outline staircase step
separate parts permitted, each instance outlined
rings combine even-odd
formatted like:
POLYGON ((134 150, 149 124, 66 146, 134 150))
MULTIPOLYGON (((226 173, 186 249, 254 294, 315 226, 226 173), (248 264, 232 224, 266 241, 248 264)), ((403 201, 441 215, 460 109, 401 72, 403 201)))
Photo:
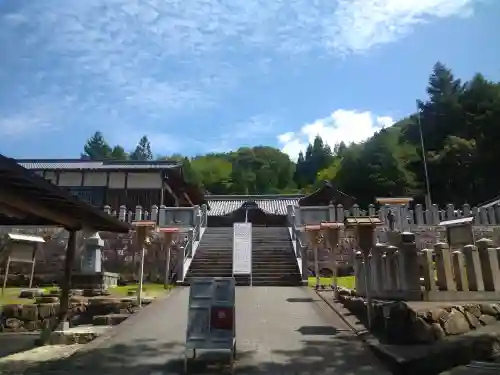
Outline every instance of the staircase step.
POLYGON ((228 268, 226 267, 232 268, 232 264, 233 264, 232 260, 230 261, 211 260, 205 261, 204 261, 195 260, 191 262, 190 268, 200 268, 204 269, 219 268, 228 268))
MULTIPOLYGON (((301 285, 301 276, 298 271, 297 262, 287 228, 273 227, 275 228, 254 227, 252 231, 252 285, 273 286, 290 286, 301 285)), ((210 226, 205 232, 197 249, 185 279, 187 283, 197 277, 231 277, 233 264, 233 227, 220 228, 210 226)), ((235 275, 236 285, 250 285, 250 275, 235 275)))

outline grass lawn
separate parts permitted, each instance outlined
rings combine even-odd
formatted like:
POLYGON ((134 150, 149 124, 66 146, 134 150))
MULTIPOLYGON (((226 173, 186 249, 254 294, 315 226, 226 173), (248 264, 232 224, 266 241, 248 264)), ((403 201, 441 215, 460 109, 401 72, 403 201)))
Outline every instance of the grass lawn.
POLYGON ((5 289, 5 293, 2 297, 0 294, 0 305, 15 304, 30 304, 34 302, 34 300, 22 298, 18 298, 20 291, 23 288, 13 288, 9 287, 5 289))
MULTIPOLYGON (((19 298, 20 291, 27 288, 20 288, 10 287, 6 288, 4 296, 0 296, 0 305, 13 304, 29 304, 34 303, 34 300, 25 298, 19 298)), ((171 286, 165 290, 163 284, 151 283, 144 283, 143 288, 146 296, 157 297, 165 293, 173 287, 171 286)), ((128 296, 128 290, 138 290, 138 284, 130 284, 126 286, 119 286, 115 288, 110 288, 109 290, 112 296, 119 297, 123 297, 128 296)), ((51 287, 41 288, 48 292, 57 288, 51 287)))
MULTIPOLYGON (((337 279, 338 281, 338 285, 345 288, 352 289, 354 288, 355 280, 354 276, 346 276, 342 277, 338 277, 337 279)), ((320 277, 320 285, 332 285, 333 283, 333 278, 324 277, 320 277)), ((314 277, 309 277, 308 280, 308 285, 312 287, 316 286, 316 278, 314 277)))
MULTIPOLYGON (((145 296, 155 297, 159 296, 165 293, 174 286, 169 286, 169 289, 164 289, 164 285, 160 283, 143 283, 143 289, 145 296)), ((108 289, 113 296, 127 296, 129 290, 137 291, 139 286, 138 284, 130 284, 126 286, 120 286, 113 288, 108 289)))

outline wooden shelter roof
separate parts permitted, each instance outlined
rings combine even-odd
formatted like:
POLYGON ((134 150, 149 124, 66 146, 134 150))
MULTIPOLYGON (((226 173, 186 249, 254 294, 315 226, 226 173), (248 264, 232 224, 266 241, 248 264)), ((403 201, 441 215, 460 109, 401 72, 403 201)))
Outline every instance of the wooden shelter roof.
POLYGON ((80 230, 84 228, 89 228, 99 231, 104 231, 126 233, 131 229, 130 225, 78 199, 18 164, 17 161, 0 154, 0 225, 13 226, 29 225, 40 226, 54 226, 63 227, 69 230, 80 230))

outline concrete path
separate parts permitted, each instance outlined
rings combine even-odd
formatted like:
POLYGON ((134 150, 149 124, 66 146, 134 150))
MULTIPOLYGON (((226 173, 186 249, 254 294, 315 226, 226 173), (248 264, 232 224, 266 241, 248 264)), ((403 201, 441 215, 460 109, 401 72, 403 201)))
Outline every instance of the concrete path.
MULTIPOLYGON (((239 375, 264 374, 275 375, 290 374, 364 374, 375 375, 387 373, 373 356, 351 332, 311 290, 297 287, 238 287, 236 296, 237 310, 237 338, 238 356, 235 373, 239 375)), ((27 375, 41 374, 102 375, 111 374, 134 375, 162 375, 182 373, 188 296, 188 287, 173 292, 166 300, 156 302, 122 324, 110 338, 92 343, 90 349, 76 354, 71 358, 28 370, 27 375)), ((222 374, 220 367, 208 365, 202 360, 192 362, 190 374, 222 374)))

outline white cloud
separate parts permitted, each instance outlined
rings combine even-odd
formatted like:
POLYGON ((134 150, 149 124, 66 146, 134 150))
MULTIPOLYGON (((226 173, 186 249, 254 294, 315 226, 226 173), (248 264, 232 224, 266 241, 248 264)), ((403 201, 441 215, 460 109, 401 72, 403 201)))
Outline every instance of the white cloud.
POLYGON ((0 136, 3 136, 11 138, 16 138, 24 136, 28 132, 37 132, 56 130, 60 128, 58 121, 61 116, 61 112, 56 105, 43 105, 34 101, 28 104, 23 112, 18 112, 14 111, 10 113, 6 113, 2 116, 0 116, 0 136))
POLYGON ((454 16, 466 17, 472 15, 473 5, 483 0, 339 0, 331 22, 328 27, 331 37, 328 42, 334 50, 344 53, 363 52, 377 45, 392 42, 410 33, 416 25, 426 22, 433 18, 444 18, 454 16))
POLYGON ((297 132, 288 132, 277 136, 282 149, 282 151, 286 153, 295 161, 300 151, 304 151, 309 143, 313 141, 315 137, 319 135, 325 142, 332 147, 336 144, 342 141, 348 144, 353 142, 357 143, 365 140, 382 128, 392 125, 394 121, 390 116, 377 116, 368 111, 361 112, 361 111, 340 109, 335 111, 330 115, 324 118, 318 119, 311 123, 306 124, 297 132))
POLYGON ((18 95, 21 103, 35 91, 28 85, 38 85, 38 89, 51 103, 63 96, 74 97, 72 105, 67 107, 68 118, 99 113, 99 122, 107 123, 105 115, 115 116, 118 111, 121 118, 149 116, 164 119, 175 110, 187 115, 194 109, 217 104, 222 94, 238 89, 243 77, 264 75, 283 68, 273 64, 284 57, 296 64, 303 58, 364 52, 375 46, 393 41, 406 35, 419 24, 434 18, 470 15, 474 4, 481 0, 310 0, 285 1, 281 0, 66 0, 63 7, 60 0, 19 2, 11 11, 0 16, 0 43, 10 52, 5 58, 8 66, 18 68, 26 80, 3 88, 12 97, 21 89, 27 91, 18 95))

